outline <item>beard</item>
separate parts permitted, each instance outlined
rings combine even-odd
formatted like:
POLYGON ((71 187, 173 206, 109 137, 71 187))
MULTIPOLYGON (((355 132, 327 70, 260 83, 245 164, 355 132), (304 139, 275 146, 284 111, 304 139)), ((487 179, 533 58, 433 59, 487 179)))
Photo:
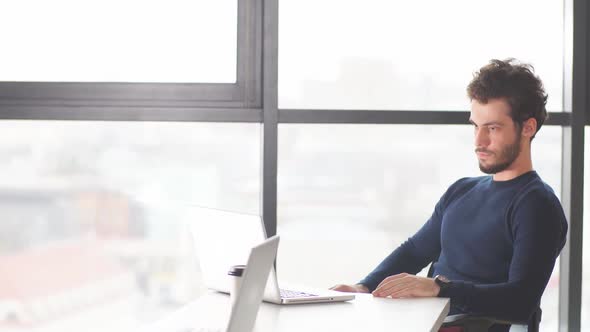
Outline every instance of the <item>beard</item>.
POLYGON ((495 163, 488 165, 483 165, 481 161, 479 163, 479 167, 482 172, 488 174, 495 174, 505 170, 514 162, 520 153, 520 142, 521 136, 520 133, 512 144, 508 144, 503 147, 502 148, 499 153, 495 153, 488 150, 480 149, 475 150, 478 152, 484 152, 491 153, 497 157, 495 163))

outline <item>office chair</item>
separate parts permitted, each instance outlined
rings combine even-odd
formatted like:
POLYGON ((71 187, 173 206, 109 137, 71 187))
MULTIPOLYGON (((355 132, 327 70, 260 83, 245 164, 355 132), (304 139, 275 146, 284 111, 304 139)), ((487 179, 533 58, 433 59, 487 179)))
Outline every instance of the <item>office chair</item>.
MULTIPOLYGON (((510 321, 502 320, 491 317, 479 316, 467 314, 460 314, 447 316, 444 321, 441 327, 453 327, 455 326, 462 327, 464 332, 487 332, 491 326, 495 324, 500 324, 511 325, 511 331, 517 330, 519 331, 538 332, 542 314, 543 313, 539 305, 527 322, 517 321, 510 321)), ((429 268, 427 275, 431 279, 433 276, 433 265, 438 259, 433 261, 429 268)))
POLYGON ((510 321, 502 320, 490 317, 479 316, 475 316, 467 314, 460 314, 447 316, 444 321, 441 327, 447 327, 458 326, 462 327, 464 332, 483 332, 488 331, 491 326, 495 324, 502 324, 511 325, 510 331, 519 331, 538 332, 542 315, 542 311, 540 307, 537 307, 536 311, 532 315, 528 322, 510 321))

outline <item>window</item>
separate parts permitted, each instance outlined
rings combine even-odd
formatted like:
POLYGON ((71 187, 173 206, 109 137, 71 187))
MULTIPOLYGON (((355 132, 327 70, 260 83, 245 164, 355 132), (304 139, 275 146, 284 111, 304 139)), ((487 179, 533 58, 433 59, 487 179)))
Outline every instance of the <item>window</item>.
POLYGON ((4 1, 1 6, 0 37, 3 42, 3 51, 0 55, 0 70, 3 81, 80 82, 105 82, 232 83, 236 82, 237 0, 208 0, 138 1, 134 0, 81 2, 72 0, 46 1, 26 0, 22 1, 4 1))
POLYGON ((533 64, 538 75, 542 78, 549 96, 548 110, 562 111, 563 53, 563 3, 559 1, 497 1, 492 4, 465 0, 441 1, 426 0, 401 2, 376 0, 364 1, 307 1, 282 1, 280 6, 279 91, 279 107, 285 109, 464 110, 465 86, 471 80, 473 71, 494 58, 514 57, 533 64), (301 17, 305 17, 305 24, 301 24, 301 17))
MULTIPOLYGON (((590 318, 590 271, 587 267, 590 262, 590 250, 587 245, 584 245, 582 257, 583 261, 582 280, 582 297, 581 320, 581 331, 590 331, 590 325, 587 323, 590 318)), ((584 163, 585 167, 584 182, 584 215, 583 220, 584 224, 583 235, 583 242, 587 244, 590 239, 590 227, 587 226, 590 221, 590 171, 586 165, 590 165, 590 127, 586 126, 585 133, 585 158, 584 163)))
POLYGON ((19 119, 126 120, 182 120, 200 118, 193 113, 209 112, 213 109, 244 109, 259 108, 261 103, 261 53, 259 9, 254 0, 142 1, 131 0, 84 3, 68 0, 47 3, 42 1, 7 1, 0 5, 0 35, 6 44, 0 58, 0 70, 3 74, 0 84, 0 109, 2 117, 19 119))
POLYGON ((62 331, 127 331, 139 323, 148 322, 200 295, 203 290, 186 218, 188 205, 193 204, 259 214, 260 178, 260 124, 97 122, 59 122, 3 121, 0 126, 4 138, 0 144, 3 161, 0 170, 4 175, 0 181, 0 271, 0 331, 8 326, 22 329, 52 329, 62 331))

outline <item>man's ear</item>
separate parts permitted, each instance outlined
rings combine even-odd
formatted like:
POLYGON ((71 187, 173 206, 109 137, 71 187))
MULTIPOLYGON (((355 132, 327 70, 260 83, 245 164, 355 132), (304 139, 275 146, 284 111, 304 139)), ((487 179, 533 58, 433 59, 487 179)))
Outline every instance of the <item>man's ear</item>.
POLYGON ((529 118, 529 119, 523 122, 522 129, 522 136, 530 138, 534 136, 537 130, 537 122, 535 118, 529 118))

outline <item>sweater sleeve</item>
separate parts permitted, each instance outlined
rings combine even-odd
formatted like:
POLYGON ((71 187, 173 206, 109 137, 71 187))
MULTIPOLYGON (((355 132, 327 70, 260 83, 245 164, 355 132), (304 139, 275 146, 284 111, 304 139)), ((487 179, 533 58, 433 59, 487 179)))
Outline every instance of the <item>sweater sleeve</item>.
POLYGON ((439 255, 441 249, 440 238, 442 212, 445 196, 443 196, 436 206, 432 215, 419 231, 401 245, 390 254, 368 275, 358 283, 366 286, 371 292, 377 287, 382 280, 389 276, 404 272, 414 274, 419 272, 439 255))
POLYGON ((450 298, 453 305, 468 313, 490 316, 500 319, 520 321, 526 321, 539 304, 541 296, 548 282, 555 264, 556 259, 564 245, 567 231, 567 222, 561 206, 556 197, 545 192, 536 191, 527 194, 519 201, 515 202, 513 210, 509 212, 510 230, 513 237, 513 252, 507 281, 503 283, 491 284, 476 284, 469 282, 455 281, 438 296, 450 298))

